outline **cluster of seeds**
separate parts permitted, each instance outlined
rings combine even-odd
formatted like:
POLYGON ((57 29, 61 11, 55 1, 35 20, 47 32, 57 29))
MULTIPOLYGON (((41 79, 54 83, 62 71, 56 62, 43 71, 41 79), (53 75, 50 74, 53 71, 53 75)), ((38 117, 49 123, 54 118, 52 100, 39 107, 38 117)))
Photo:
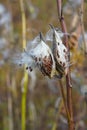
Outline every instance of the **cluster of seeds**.
MULTIPOLYGON (((39 34, 31 43, 33 47, 32 48, 26 47, 26 49, 21 55, 21 57, 19 61, 19 64, 26 64, 26 69, 30 71, 31 71, 35 68, 37 68, 41 71, 44 76, 48 76, 50 78, 55 77, 60 78, 64 77, 62 76, 68 72, 66 71, 68 66, 69 66, 68 63, 68 53, 67 49, 62 42, 62 39, 61 38, 64 34, 59 30, 55 28, 51 25, 50 24, 51 28, 47 33, 45 38, 44 39, 42 33, 39 33, 39 34), (50 49, 50 47, 45 43, 48 41, 50 41, 52 44, 52 49, 50 49)), ((29 46, 28 44, 27 46, 29 46)))

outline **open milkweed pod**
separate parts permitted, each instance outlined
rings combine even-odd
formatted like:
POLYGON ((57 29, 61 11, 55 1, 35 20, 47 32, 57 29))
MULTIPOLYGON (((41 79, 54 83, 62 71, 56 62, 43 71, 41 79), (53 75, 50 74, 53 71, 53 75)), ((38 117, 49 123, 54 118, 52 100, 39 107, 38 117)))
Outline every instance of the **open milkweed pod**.
POLYGON ((56 65, 56 69, 59 73, 61 78, 64 74, 68 73, 67 72, 68 62, 68 51, 64 44, 63 43, 61 39, 60 35, 58 35, 57 31, 55 29, 51 24, 50 26, 53 32, 53 49, 52 47, 53 51, 53 54, 56 65))
POLYGON ((35 61, 37 66, 43 74, 44 75, 50 77, 50 78, 54 76, 55 70, 55 63, 53 55, 51 51, 51 50, 48 45, 47 46, 42 35, 42 33, 39 33, 40 40, 38 44, 35 48, 30 51, 30 55, 35 61))
MULTIPOLYGON (((37 68, 41 71, 44 76, 49 76, 47 77, 52 78, 55 74, 55 63, 53 55, 51 51, 51 50, 48 45, 47 46, 42 35, 42 33, 40 33, 38 38, 38 42, 35 46, 35 47, 28 50, 27 48, 23 51, 25 52, 20 53, 20 54, 17 58, 16 56, 15 63, 21 66, 24 65, 26 65, 26 69, 31 71, 35 68, 37 68)), ((37 40, 36 41, 37 43, 37 40)))

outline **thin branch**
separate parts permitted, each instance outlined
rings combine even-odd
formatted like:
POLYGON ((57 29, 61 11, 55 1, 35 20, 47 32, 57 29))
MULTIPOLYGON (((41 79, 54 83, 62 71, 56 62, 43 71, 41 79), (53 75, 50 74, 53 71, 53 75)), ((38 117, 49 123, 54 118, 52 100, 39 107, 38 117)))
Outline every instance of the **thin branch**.
POLYGON ((65 97, 63 85, 61 80, 59 80, 60 88, 63 101, 66 112, 68 120, 69 123, 70 117, 70 116, 66 102, 66 98, 65 97))
MULTIPOLYGON (((69 130, 74 130, 75 129, 73 115, 72 99, 72 87, 70 75, 70 71, 68 67, 68 72, 66 76, 66 82, 67 96, 67 105, 70 116, 70 120, 68 120, 69 130)), ((62 30, 64 33, 67 33, 67 30, 66 25, 64 19, 62 7, 62 0, 57 0, 57 3, 58 15, 60 22, 62 30)), ((70 54, 68 40, 68 38, 66 34, 64 37, 64 43, 67 48, 69 53, 70 54)), ((70 55, 69 55, 68 59, 69 59, 70 62, 70 55)))

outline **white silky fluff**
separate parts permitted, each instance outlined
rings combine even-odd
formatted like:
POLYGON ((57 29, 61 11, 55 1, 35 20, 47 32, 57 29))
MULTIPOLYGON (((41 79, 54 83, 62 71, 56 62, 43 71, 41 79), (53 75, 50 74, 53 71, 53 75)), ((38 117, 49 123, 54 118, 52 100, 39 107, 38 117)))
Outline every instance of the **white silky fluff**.
POLYGON ((37 46, 40 41, 40 36, 39 35, 37 36, 32 40, 27 42, 26 49, 28 51, 29 51, 37 46))
MULTIPOLYGON (((14 63, 18 64, 19 65, 25 65, 25 63, 27 67, 28 65, 28 67, 32 66, 32 69, 36 67, 36 64, 34 59, 30 56, 32 50, 33 51, 37 46, 38 45, 39 45, 40 40, 40 36, 39 35, 37 36, 32 40, 27 43, 26 48, 24 51, 24 52, 18 54, 18 56, 16 56, 15 60, 14 58, 14 63)), ((36 51, 36 50, 35 49, 35 51, 36 51)), ((33 53, 32 52, 32 54, 33 54, 33 53)))
POLYGON ((25 66, 31 67, 32 65, 32 69, 36 67, 35 61, 30 57, 26 51, 24 51, 24 52, 19 54, 16 58, 15 57, 13 62, 17 64, 22 66, 23 65, 27 65, 25 66))
MULTIPOLYGON (((53 39, 53 30, 51 28, 46 34, 45 38, 47 42, 48 41, 51 41, 52 43, 53 39)), ((71 35, 68 33, 64 33, 58 28, 54 28, 58 36, 60 36, 61 39, 64 35, 71 35)))

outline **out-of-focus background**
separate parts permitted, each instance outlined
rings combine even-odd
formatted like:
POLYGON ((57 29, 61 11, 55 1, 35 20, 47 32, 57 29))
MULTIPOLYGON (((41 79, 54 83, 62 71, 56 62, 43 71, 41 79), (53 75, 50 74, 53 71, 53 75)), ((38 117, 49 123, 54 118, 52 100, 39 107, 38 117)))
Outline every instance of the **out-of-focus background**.
MULTIPOLYGON (((21 68, 13 64, 11 61, 15 54, 16 53, 23 50, 22 39, 22 22, 21 15, 20 0, 0 0, 0 130, 21 130, 22 124, 23 123, 22 118, 23 113, 22 108, 22 101, 24 69, 23 67, 21 68)), ((59 81, 56 79, 49 79, 45 77, 38 71, 34 70, 33 72, 29 73, 27 88, 26 99, 26 118, 25 122, 26 130, 67 130, 67 120, 65 111, 61 95, 60 86, 61 88, 59 81)), ((68 32, 73 35, 69 38, 69 42, 71 51, 71 62, 74 63, 71 67, 71 73, 73 88, 73 99, 74 117, 76 125, 76 130, 87 130, 87 57, 84 53, 84 45, 82 37, 81 29, 81 25, 79 25, 80 18, 79 9, 81 5, 81 0, 69 0, 63 2, 63 10, 65 18, 67 28, 68 32)), ((57 5, 56 1, 46 0, 40 1, 42 0, 24 0, 24 5, 26 17, 26 37, 27 43, 36 36, 37 36, 40 31, 42 31, 44 36, 49 29, 49 23, 53 24, 56 27, 60 27, 58 18, 57 5)), ((83 22, 85 30, 84 34, 87 45, 87 1, 85 0, 84 3, 83 22)), ((62 79, 64 90, 66 90, 65 79, 65 78, 62 79)))

